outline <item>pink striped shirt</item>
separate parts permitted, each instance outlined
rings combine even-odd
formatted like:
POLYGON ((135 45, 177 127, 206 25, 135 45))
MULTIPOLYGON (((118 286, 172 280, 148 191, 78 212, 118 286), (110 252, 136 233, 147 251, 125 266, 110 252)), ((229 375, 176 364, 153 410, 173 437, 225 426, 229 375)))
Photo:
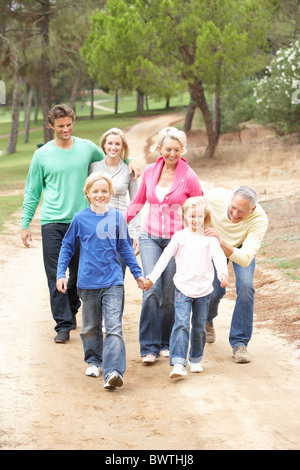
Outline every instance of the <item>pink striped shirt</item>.
POLYGON ((203 192, 200 183, 196 174, 190 167, 185 159, 180 158, 176 166, 174 180, 169 192, 168 192, 161 203, 156 196, 156 186, 159 180, 164 163, 163 157, 160 157, 157 162, 147 166, 144 172, 140 187, 136 195, 127 208, 125 215, 128 224, 142 208, 147 201, 150 207, 149 211, 144 220, 142 230, 153 236, 161 238, 171 239, 174 233, 182 229, 183 224, 180 212, 180 208, 189 197, 202 196, 203 192))

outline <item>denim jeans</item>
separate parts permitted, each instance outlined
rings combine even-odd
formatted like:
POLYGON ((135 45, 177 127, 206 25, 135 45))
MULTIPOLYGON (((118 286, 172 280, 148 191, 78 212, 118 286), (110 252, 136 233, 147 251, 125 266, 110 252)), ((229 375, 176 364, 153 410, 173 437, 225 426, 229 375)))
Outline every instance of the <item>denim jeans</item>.
POLYGON ((211 294, 203 297, 193 298, 186 296, 175 287, 175 320, 170 339, 170 366, 178 363, 182 364, 186 367, 187 363, 187 359, 189 343, 191 339, 191 343, 189 355, 189 361, 192 362, 197 363, 201 361, 206 341, 206 326, 208 311, 210 296, 211 294), (191 337, 190 334, 190 324, 191 322, 191 337), (192 311, 192 318, 190 322, 191 313, 192 311))
POLYGON ((70 224, 56 223, 50 223, 41 226, 43 253, 44 265, 47 278, 50 296, 50 302, 52 315, 56 323, 55 331, 70 331, 72 328, 72 315, 76 314, 81 304, 78 296, 76 287, 79 256, 79 246, 77 247, 68 267, 69 273, 67 289, 67 295, 60 292, 56 289, 56 280, 58 259, 63 238, 68 229, 70 224))
MULTIPOLYGON (((255 257, 248 267, 243 267, 234 262, 233 264, 236 280, 236 293, 237 295, 231 323, 229 338, 229 342, 232 347, 233 348, 239 345, 247 346, 251 338, 253 329, 254 295, 255 291, 253 287, 253 279, 255 267, 255 257)), ((213 323, 213 319, 218 315, 218 308, 221 298, 225 295, 226 291, 225 288, 221 288, 215 272, 215 276, 213 284, 214 288, 210 302, 208 318, 208 323, 213 323)))
MULTIPOLYGON (((141 312, 139 331, 139 335, 141 356, 145 356, 148 354, 153 354, 158 357, 162 349, 169 349, 170 336, 174 320, 174 286, 173 279, 176 267, 174 257, 172 257, 163 273, 157 281, 148 292, 143 291, 143 300, 141 312)), ((145 277, 151 273, 157 261, 164 250, 171 240, 154 237, 144 232, 141 232, 139 242, 140 255, 144 274, 145 277)))
POLYGON ((83 303, 82 312, 82 328, 80 336, 83 344, 84 356, 84 361, 89 364, 102 365, 103 376, 104 380, 110 372, 117 371, 122 377, 126 368, 126 356, 125 345, 122 332, 122 310, 124 294, 124 289, 123 285, 115 285, 108 288, 98 289, 82 289, 78 288, 78 292, 83 303), (103 343, 102 324, 102 316, 104 319, 106 332, 104 341, 103 343))

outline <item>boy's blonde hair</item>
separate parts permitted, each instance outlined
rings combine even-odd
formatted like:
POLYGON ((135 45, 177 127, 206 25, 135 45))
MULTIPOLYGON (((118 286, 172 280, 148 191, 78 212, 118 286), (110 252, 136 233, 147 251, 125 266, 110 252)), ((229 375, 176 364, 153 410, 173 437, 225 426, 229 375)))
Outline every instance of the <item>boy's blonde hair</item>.
POLYGON ((88 197, 88 193, 95 182, 103 179, 104 180, 108 183, 110 193, 111 193, 112 197, 115 193, 113 185, 111 178, 107 175, 103 173, 99 172, 94 172, 89 175, 85 182, 84 189, 83 187, 84 194, 89 203, 90 203, 90 201, 88 197))
POLYGON ((100 139, 100 144, 99 142, 100 147, 103 151, 105 154, 105 144, 108 136, 111 135, 115 135, 120 136, 120 137, 122 141, 122 148, 120 153, 120 157, 125 163, 129 155, 129 146, 126 137, 124 133, 121 129, 117 128, 111 128, 102 135, 100 139))
POLYGON ((187 199, 183 205, 181 209, 181 214, 186 226, 186 217, 188 210, 192 209, 203 208, 204 212, 204 229, 211 225, 211 211, 209 206, 208 201, 205 197, 206 196, 195 196, 197 197, 192 197, 187 199))

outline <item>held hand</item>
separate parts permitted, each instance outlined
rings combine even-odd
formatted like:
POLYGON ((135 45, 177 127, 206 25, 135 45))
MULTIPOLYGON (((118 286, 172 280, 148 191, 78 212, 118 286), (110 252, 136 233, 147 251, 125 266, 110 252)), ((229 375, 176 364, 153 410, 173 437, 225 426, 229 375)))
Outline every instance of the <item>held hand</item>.
POLYGON ((152 286, 154 284, 148 279, 146 279, 145 284, 145 289, 147 293, 152 286))
POLYGON ((143 290, 145 289, 145 283, 146 281, 144 277, 143 276, 139 276, 141 277, 136 278, 136 282, 137 282, 139 288, 143 290))
POLYGON ((61 278, 59 279, 58 279, 56 284, 57 290, 63 293, 66 293, 67 289, 67 282, 66 278, 61 278))
POLYGON ((221 275, 219 279, 221 286, 221 287, 225 288, 228 284, 228 277, 225 275, 221 275))
POLYGON ((32 242, 32 238, 31 233, 29 229, 22 229, 21 232, 21 238, 23 243, 25 247, 30 248, 32 242))
POLYGON ((133 171, 134 175, 134 180, 137 180, 141 174, 140 168, 134 160, 130 160, 128 164, 128 172, 130 175, 133 171))

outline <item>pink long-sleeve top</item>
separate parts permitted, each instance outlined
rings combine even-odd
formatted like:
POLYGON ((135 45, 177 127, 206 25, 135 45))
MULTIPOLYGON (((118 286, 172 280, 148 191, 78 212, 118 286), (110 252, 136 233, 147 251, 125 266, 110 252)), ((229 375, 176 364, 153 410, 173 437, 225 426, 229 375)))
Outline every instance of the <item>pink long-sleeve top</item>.
POLYGON ((181 157, 177 163, 173 183, 169 191, 161 203, 156 195, 156 187, 158 183, 164 163, 163 157, 160 157, 156 162, 147 166, 144 172, 140 187, 136 195, 127 208, 125 215, 128 224, 142 208, 147 201, 149 204, 149 211, 145 218, 142 226, 142 230, 155 237, 170 239, 176 231, 182 230, 183 226, 182 218, 180 212, 180 208, 189 197, 202 196, 203 192, 200 183, 196 174, 189 166, 186 160, 181 157))

